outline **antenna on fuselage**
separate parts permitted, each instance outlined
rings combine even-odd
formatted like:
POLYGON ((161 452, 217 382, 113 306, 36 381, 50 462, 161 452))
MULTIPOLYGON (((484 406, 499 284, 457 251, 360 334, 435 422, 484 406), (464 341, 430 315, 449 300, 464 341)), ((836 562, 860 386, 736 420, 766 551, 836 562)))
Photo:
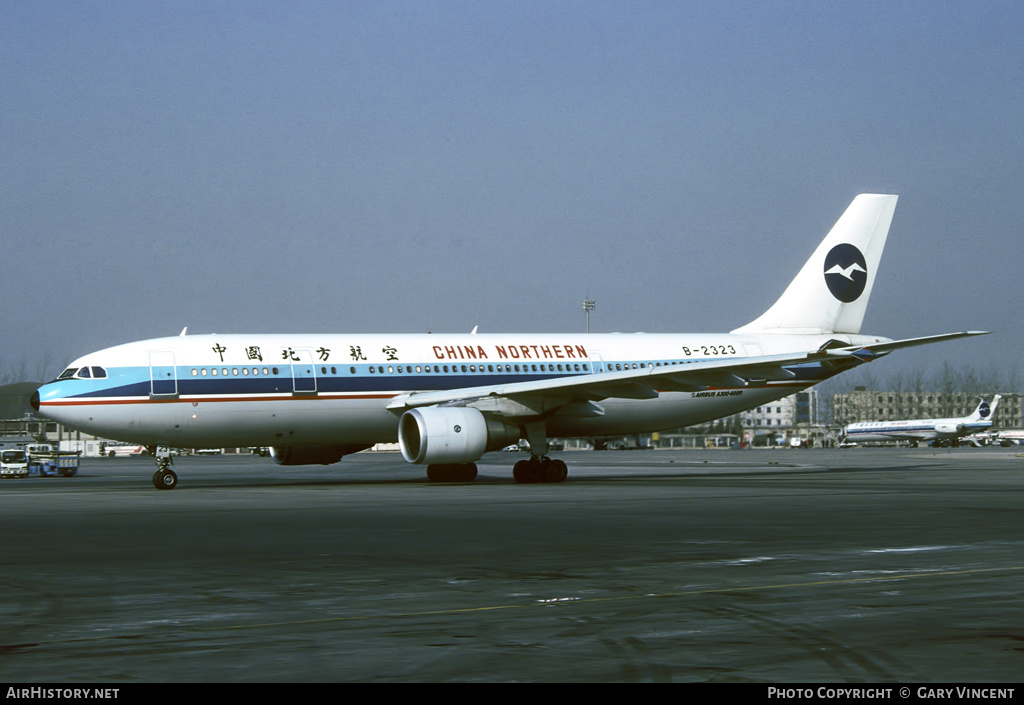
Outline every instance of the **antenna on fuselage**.
POLYGON ((182 330, 180 334, 180 337, 182 337, 186 336, 187 330, 187 326, 185 326, 182 330))

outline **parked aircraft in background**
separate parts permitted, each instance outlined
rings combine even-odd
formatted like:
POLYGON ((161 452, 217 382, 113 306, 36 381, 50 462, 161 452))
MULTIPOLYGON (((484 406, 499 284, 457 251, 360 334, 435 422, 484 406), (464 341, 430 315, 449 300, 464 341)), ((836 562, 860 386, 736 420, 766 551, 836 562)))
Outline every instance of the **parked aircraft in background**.
POLYGON ((930 441, 935 445, 945 447, 959 445, 960 438, 991 428, 995 412, 1001 395, 995 394, 991 403, 982 399, 977 407, 971 415, 959 418, 887 421, 883 422, 861 422, 848 425, 845 430, 845 441, 855 443, 887 441, 909 441, 914 446, 923 441, 930 441))
MULTIPOLYGON (((183 335, 126 344, 91 353, 73 362, 56 380, 40 387, 32 403, 42 415, 90 434, 157 447, 269 446, 279 464, 331 464, 351 453, 397 439, 407 462, 427 465, 430 479, 467 481, 476 478, 475 462, 485 453, 526 439, 532 456, 515 464, 513 475, 520 482, 562 482, 567 476, 565 462, 548 458, 548 437, 590 437, 636 434, 703 423, 771 402, 900 348, 979 334, 968 331, 900 341, 859 333, 898 197, 864 194, 856 197, 775 304, 756 320, 727 334, 442 335, 424 334, 183 335)), ((167 490, 177 484, 168 453, 160 450, 153 484, 167 490)))
POLYGON ((1024 430, 1004 430, 996 433, 992 439, 992 443, 998 443, 1004 447, 1008 447, 1012 445, 1017 445, 1024 444, 1024 430))

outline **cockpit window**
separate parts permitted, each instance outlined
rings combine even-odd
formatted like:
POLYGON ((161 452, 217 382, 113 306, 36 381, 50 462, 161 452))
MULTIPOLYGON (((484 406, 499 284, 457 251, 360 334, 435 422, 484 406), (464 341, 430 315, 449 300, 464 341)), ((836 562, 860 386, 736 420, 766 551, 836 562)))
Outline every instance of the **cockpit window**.
POLYGON ((75 378, 80 379, 105 379, 108 377, 106 369, 100 366, 90 366, 92 367, 72 368, 67 369, 56 379, 63 380, 75 378))

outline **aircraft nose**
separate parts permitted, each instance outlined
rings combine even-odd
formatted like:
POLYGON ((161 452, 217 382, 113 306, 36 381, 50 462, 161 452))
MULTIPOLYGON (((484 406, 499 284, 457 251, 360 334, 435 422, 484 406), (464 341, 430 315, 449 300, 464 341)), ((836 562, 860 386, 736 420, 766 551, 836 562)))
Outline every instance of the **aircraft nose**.
POLYGON ((30 398, 30 404, 35 411, 38 412, 40 408, 40 397, 38 389, 34 391, 30 398))

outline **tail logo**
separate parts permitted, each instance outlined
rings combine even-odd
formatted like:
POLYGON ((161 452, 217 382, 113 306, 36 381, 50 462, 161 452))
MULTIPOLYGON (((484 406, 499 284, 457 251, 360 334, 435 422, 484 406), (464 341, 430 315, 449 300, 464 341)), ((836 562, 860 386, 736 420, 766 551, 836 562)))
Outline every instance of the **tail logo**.
POLYGON ((979 406, 978 412, 981 419, 988 418, 991 412, 990 407, 988 403, 983 401, 979 406))
POLYGON ((863 292, 866 285, 868 276, 865 258, 858 248, 850 244, 844 243, 835 246, 826 256, 824 264, 824 278, 829 290, 836 299, 845 303, 850 303, 858 299, 863 292))

